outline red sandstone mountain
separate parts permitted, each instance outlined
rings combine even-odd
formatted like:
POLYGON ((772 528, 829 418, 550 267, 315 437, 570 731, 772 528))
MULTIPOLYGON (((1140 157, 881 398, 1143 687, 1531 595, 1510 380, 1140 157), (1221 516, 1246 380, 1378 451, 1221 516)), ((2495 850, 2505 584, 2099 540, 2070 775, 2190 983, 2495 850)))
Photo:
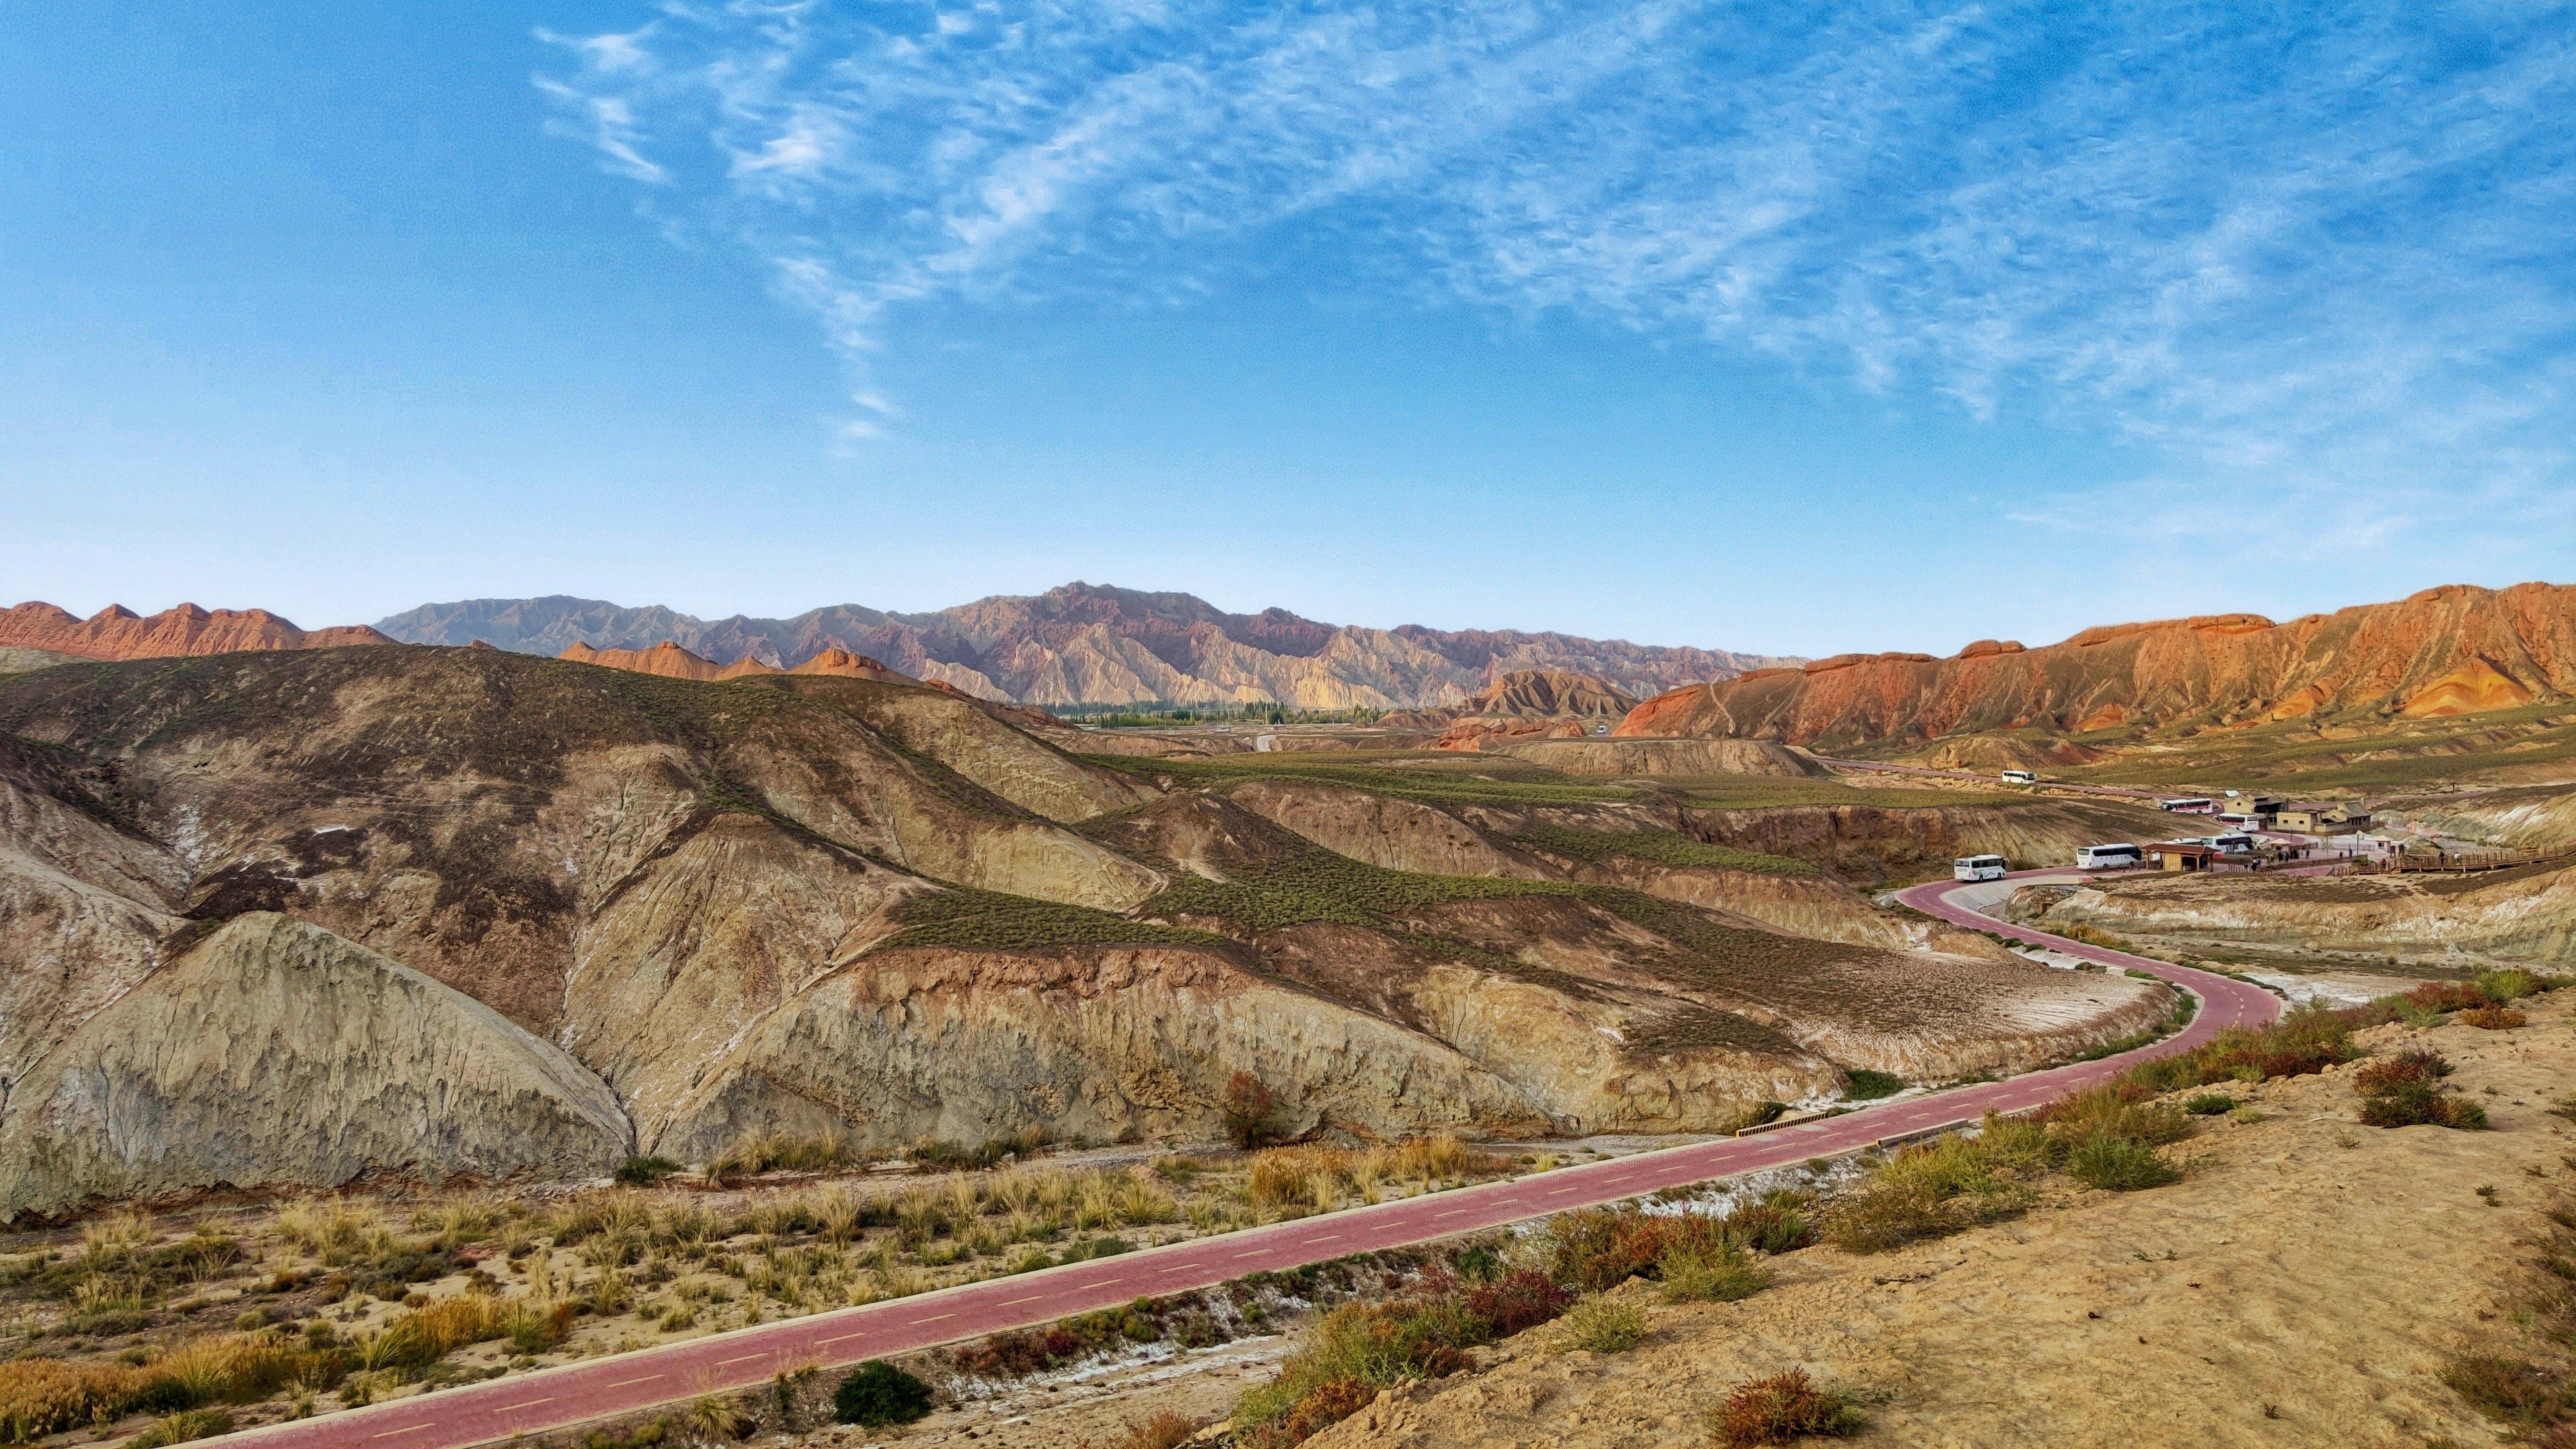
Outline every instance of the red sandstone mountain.
POLYGON ((1921 654, 1845 655, 1665 692, 1636 707, 1616 728, 1616 735, 1760 738, 1832 747, 1992 730, 2034 728, 2064 733, 2187 725, 2232 726, 2359 712, 2425 717, 2481 712, 2576 695, 2576 587, 2531 583, 2496 591, 2459 584, 2426 590, 2400 602, 2360 606, 2280 623, 2246 613, 2090 628, 2059 644, 2027 649, 2016 643, 1981 641, 1944 660, 1921 654))
POLYGON ((340 626, 308 631, 263 610, 206 610, 188 603, 145 618, 114 604, 85 620, 48 603, 30 601, 0 612, 0 647, 37 648, 99 660, 208 655, 230 652, 392 644, 393 640, 368 626, 340 626))

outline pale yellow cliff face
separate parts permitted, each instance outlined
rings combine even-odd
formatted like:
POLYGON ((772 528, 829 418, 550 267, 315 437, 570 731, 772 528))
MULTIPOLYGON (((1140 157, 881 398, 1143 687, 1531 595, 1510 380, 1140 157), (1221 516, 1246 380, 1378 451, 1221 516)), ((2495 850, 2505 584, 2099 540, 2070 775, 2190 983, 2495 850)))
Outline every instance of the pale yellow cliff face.
POLYGON ((613 1093, 564 1054, 469 998, 313 925, 256 912, 235 919, 81 1025, 14 1084, 0 1140, 0 1214, 63 1212, 93 1195, 165 1198, 219 1187, 328 1187, 388 1169, 425 1177, 597 1176, 631 1152, 631 1131, 613 1093))

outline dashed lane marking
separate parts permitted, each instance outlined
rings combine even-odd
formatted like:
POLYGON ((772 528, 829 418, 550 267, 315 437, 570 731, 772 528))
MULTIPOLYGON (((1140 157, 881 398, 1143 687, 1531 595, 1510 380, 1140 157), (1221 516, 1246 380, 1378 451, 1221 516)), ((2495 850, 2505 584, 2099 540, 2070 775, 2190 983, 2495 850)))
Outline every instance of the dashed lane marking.
POLYGON ((433 1423, 425 1422, 403 1428, 385 1431, 372 1435, 372 1439, 381 1439, 410 1433, 434 1427, 433 1423))
POLYGON ((659 1380, 665 1376, 661 1374, 650 1374, 642 1377, 615 1382, 605 1386, 609 1388, 624 1387, 659 1380))
POLYGON ((770 1356, 766 1353, 757 1353, 751 1355, 741 1356, 717 1361, 716 1367, 723 1367, 741 1363, 753 1361, 770 1356))
POLYGON ((492 1411, 499 1413, 506 1413, 554 1402, 552 1397, 526 1401, 508 1406, 492 1411))

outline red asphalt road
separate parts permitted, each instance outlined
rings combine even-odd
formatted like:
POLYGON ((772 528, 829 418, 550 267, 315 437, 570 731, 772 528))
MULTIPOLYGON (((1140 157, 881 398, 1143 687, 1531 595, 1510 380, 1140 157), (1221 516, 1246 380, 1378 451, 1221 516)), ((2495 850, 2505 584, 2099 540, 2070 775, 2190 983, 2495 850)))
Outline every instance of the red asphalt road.
POLYGON ((1915 910, 2112 966, 2147 970, 2198 994, 2205 1003, 2188 1030, 2137 1052, 1865 1108, 1752 1136, 1666 1149, 1274 1225, 807 1317, 225 1436, 223 1443, 255 1441, 266 1449, 453 1449, 763 1383, 778 1371, 851 1364, 1169 1293, 1211 1287, 1259 1270, 1284 1270, 1355 1253, 1418 1244, 1572 1209, 1835 1154, 1996 1112, 2020 1112, 2107 1078, 2134 1062, 2198 1046, 2226 1026, 2268 1023, 2280 1008, 2271 994, 2231 979, 2009 926, 1942 899, 1958 885, 1944 880, 1899 893, 1915 910))

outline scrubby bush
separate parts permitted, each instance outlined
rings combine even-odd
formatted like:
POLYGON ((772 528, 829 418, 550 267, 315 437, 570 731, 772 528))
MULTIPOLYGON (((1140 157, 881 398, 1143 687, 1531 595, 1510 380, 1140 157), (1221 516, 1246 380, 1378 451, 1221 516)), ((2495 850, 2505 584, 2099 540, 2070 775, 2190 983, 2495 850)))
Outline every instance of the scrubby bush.
POLYGON ((845 1376, 834 1394, 835 1422, 876 1428, 915 1422, 931 1412, 932 1392, 929 1385, 911 1373, 882 1361, 869 1361, 845 1376))
POLYGON ((1727 1449, 1743 1446, 1786 1445, 1802 1437, 1842 1437, 1856 1432, 1865 1422, 1848 1396, 1818 1386, 1803 1370, 1794 1369, 1782 1374, 1737 1385, 1710 1417, 1711 1439, 1727 1449))
POLYGON ((1858 1101, 1875 1100, 1891 1096, 1903 1090, 1906 1084, 1903 1079, 1895 1074, 1865 1069, 1851 1069, 1846 1072, 1849 1086, 1845 1095, 1848 1100, 1858 1101))
POLYGON ((1505 1273, 1488 1282, 1469 1284, 1464 1290, 1465 1304, 1471 1314, 1491 1325, 1495 1337, 1507 1337, 1549 1321, 1563 1313, 1575 1297, 1541 1271, 1525 1268, 1505 1273))
POLYGON ((2364 1063, 2355 1074, 2355 1089, 2365 1097, 2383 1094, 2405 1084, 2416 1083, 2431 1085, 2454 1070, 2448 1060, 2437 1052, 2418 1048, 2412 1049, 2374 1058, 2364 1063))
POLYGON ((1668 1248, 1656 1265, 1664 1296, 1669 1301, 1737 1301, 1770 1286, 1771 1273, 1741 1248, 1729 1242, 1711 1250, 1703 1247, 1678 1245, 1668 1248))
POLYGON ((1982 1140, 1948 1136, 1936 1142, 1905 1147, 1857 1189, 1828 1206, 1824 1235, 1834 1246, 1856 1254, 1877 1253, 2012 1216, 2027 1207, 2034 1196, 1982 1140))
POLYGON ((1233 1418, 1243 1431, 1236 1442, 1250 1449, 1285 1449, 1365 1406, 1379 1389, 1410 1379, 1442 1378, 1469 1365, 1466 1350, 1558 1317, 1573 1298, 1545 1275, 1525 1268, 1487 1284, 1465 1285, 1443 1269, 1425 1275, 1408 1294, 1390 1299, 1345 1304, 1324 1316, 1271 1382, 1245 1396, 1233 1418))
POLYGON ((1223 1107, 1223 1122, 1228 1137, 1238 1149, 1251 1150, 1280 1140, 1286 1133, 1272 1093, 1258 1077, 1247 1071, 1236 1071, 1230 1078, 1223 1107))
POLYGON ((2175 1179, 2179 1174, 2155 1152, 2152 1146, 2132 1138, 2100 1133, 2083 1140, 2068 1157, 2067 1173, 2088 1186, 2111 1191, 2133 1191, 2160 1185, 2175 1179))
POLYGON ((1567 1349, 1601 1353, 1620 1353, 1641 1343, 1647 1331, 1647 1316, 1641 1307, 1594 1294, 1579 1300, 1565 1311, 1559 1326, 1560 1344, 1567 1349))
POLYGON ((632 1186, 652 1186, 664 1178, 681 1170, 679 1164, 659 1156, 629 1156, 614 1172, 616 1182, 632 1186))
POLYGON ((199 1409, 178 1412, 158 1420, 128 1442, 126 1449, 156 1449, 228 1433, 235 1427, 231 1414, 220 1410, 199 1409))
POLYGON ((2145 1095, 2157 1095, 2225 1081, 2258 1082, 2269 1078, 2311 1074, 2352 1059, 2357 1054, 2350 1040, 2353 1030, 2365 1023, 2358 1014, 2340 1012, 2312 1002, 2259 1029, 2231 1027, 2198 1048, 2129 1068, 2118 1080, 2120 1085, 2138 1089, 2145 1095))
POLYGON ((2526 1026, 2528 1018, 2523 1012, 2492 1005, 2470 1009, 2459 1013, 2457 1020, 2463 1024, 2486 1030, 2501 1030, 2526 1026))
POLYGON ((2364 1099, 2359 1119, 2366 1125, 2385 1128, 2428 1125, 2473 1130, 2488 1126, 2485 1110, 2475 1102, 2442 1094, 2437 1088, 2423 1082, 2404 1082, 2364 1099))
POLYGON ((2238 1104, 2236 1098, 2224 1093, 2205 1092, 2193 1095, 2181 1104, 2182 1110, 2190 1115, 2201 1116, 2221 1115, 2233 1110, 2238 1104))

